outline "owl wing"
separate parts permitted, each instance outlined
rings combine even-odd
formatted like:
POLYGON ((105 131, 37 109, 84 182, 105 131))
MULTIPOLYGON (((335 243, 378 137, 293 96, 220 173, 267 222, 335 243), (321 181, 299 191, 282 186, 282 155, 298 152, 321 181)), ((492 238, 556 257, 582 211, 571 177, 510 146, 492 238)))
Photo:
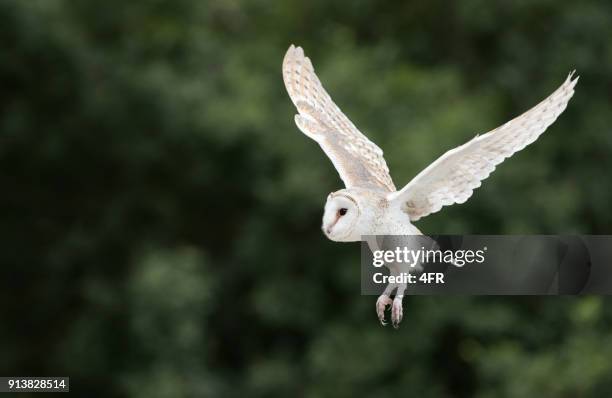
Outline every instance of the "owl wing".
POLYGON ((465 144, 447 152, 420 173, 399 191, 388 194, 388 201, 400 201, 403 209, 413 221, 438 211, 444 206, 465 202, 495 168, 499 164, 534 141, 553 123, 566 107, 573 94, 578 78, 572 79, 573 71, 561 86, 547 98, 528 111, 497 128, 483 135, 477 136, 465 144))
POLYGON ((361 133, 336 105, 325 90, 316 74, 309 58, 305 56, 302 48, 291 45, 286 54, 283 61, 283 77, 286 88, 291 99, 299 113, 295 115, 295 123, 302 132, 316 141, 331 160, 347 188, 354 187, 360 187, 369 188, 391 192, 396 190, 389 173, 382 150, 361 133))

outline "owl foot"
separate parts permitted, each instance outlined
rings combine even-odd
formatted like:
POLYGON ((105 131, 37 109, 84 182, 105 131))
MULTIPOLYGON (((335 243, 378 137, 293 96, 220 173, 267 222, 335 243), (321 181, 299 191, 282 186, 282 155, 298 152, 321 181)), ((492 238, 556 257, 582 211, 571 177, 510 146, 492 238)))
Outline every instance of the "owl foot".
POLYGON ((388 295, 384 294, 383 294, 377 299, 376 304, 376 309, 378 317, 381 323, 381 325, 386 326, 385 318, 385 314, 386 307, 392 305, 393 301, 388 295))
POLYGON ((391 316, 392 324, 395 329, 399 328, 399 324, 401 321, 403 317, 402 296, 396 296, 393 300, 391 312, 391 316))

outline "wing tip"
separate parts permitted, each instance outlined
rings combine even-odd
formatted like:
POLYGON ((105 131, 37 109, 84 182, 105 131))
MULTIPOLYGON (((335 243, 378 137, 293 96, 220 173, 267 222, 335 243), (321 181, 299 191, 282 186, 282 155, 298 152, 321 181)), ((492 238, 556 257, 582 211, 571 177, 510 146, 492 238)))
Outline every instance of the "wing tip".
POLYGON ((302 47, 301 46, 297 46, 292 43, 287 51, 297 55, 298 56, 304 56, 304 52, 302 47))
POLYGON ((290 44, 290 45, 286 52, 283 60, 283 64, 285 64, 292 56, 295 50, 295 48, 294 44, 290 44))
POLYGON ((297 46, 292 43, 287 50, 283 59, 283 70, 289 68, 289 65, 297 60, 298 62, 302 61, 304 62, 308 62, 308 58, 306 57, 302 47, 297 46))
POLYGON ((291 91, 292 80, 295 79, 291 76, 294 74, 295 70, 301 68, 301 64, 302 65, 309 62, 308 58, 304 56, 303 50, 300 46, 296 46, 292 43, 291 43, 283 58, 282 67, 283 80, 288 91, 291 91))
POLYGON ((295 57, 295 55, 300 53, 300 50, 302 50, 302 55, 303 53, 303 52, 302 48, 291 43, 285 54, 284 61, 284 62, 291 58, 295 57))
POLYGON ((576 73, 576 69, 575 69, 570 72, 569 72, 566 82, 568 82, 575 86, 578 81, 580 77, 579 75, 574 76, 576 73))
POLYGON ((291 43, 287 51, 287 53, 296 51, 302 48, 299 46, 294 45, 296 44, 291 43))

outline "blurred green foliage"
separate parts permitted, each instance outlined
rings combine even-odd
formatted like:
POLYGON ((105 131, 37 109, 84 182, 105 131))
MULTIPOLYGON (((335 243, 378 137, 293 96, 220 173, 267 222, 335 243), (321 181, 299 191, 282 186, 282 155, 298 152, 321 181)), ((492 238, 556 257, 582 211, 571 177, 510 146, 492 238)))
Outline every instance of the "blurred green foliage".
POLYGON ((331 95, 358 127, 382 147, 398 187, 445 151, 503 123, 550 94, 575 67, 581 76, 575 97, 559 120, 534 144, 501 166, 465 205, 449 207, 417 224, 428 233, 563 233, 606 234, 612 233, 612 112, 612 3, 604 1, 564 2, 551 1, 323 1, 118 1, 0 0, 0 112, 1 241, 0 262, 0 375, 70 375, 72 391, 91 397, 298 396, 308 397, 399 396, 437 397, 608 396, 612 390, 612 312, 605 298, 412 297, 405 300, 405 319, 399 332, 378 325, 373 298, 359 296, 359 246, 328 242, 319 231, 325 195, 342 187, 333 167, 316 144, 299 132, 292 122, 295 111, 283 87, 280 64, 290 42, 304 47, 331 95))

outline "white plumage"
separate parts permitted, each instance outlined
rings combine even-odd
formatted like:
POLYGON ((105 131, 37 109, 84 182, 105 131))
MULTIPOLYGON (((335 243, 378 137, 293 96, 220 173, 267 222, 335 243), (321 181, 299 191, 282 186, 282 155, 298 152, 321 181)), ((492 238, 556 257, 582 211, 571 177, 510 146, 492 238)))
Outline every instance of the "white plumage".
POLYGON ((395 187, 389 175, 389 170, 383 156, 383 151, 360 132, 335 104, 323 87, 315 72, 310 59, 304 56, 303 50, 299 47, 291 46, 287 52, 283 64, 283 76, 286 88, 294 104, 300 113, 295 116, 295 123, 304 133, 318 142, 329 157, 338 171, 347 188, 356 187, 368 187, 390 191, 395 191, 395 187))
MULTIPOLYGON (((331 99, 318 78, 310 61, 301 48, 292 45, 286 53, 283 63, 283 79, 290 97, 299 112, 294 118, 299 129, 318 143, 333 163, 346 187, 328 196, 323 219, 323 231, 331 239, 337 241, 358 241, 365 235, 386 235, 421 234, 411 223, 438 211, 444 206, 465 202, 498 165, 506 159, 533 142, 553 123, 566 107, 573 94, 578 77, 573 78, 573 71, 558 89, 543 101, 528 111, 497 128, 445 153, 398 191, 391 178, 381 149, 360 132, 331 99)), ((401 319, 401 299, 405 286, 398 286, 395 300, 391 301, 387 291, 377 300, 377 312, 383 322, 385 305, 393 304, 392 316, 395 326, 401 319)))
POLYGON ((553 123, 566 107, 574 92, 578 77, 572 80, 573 71, 558 89, 546 99, 528 111, 497 128, 485 134, 476 137, 464 145, 448 151, 415 177, 402 189, 389 195, 389 201, 401 200, 404 204, 404 208, 413 222, 438 211, 444 206, 465 202, 480 185, 482 180, 486 179, 498 164, 533 142, 553 123))

